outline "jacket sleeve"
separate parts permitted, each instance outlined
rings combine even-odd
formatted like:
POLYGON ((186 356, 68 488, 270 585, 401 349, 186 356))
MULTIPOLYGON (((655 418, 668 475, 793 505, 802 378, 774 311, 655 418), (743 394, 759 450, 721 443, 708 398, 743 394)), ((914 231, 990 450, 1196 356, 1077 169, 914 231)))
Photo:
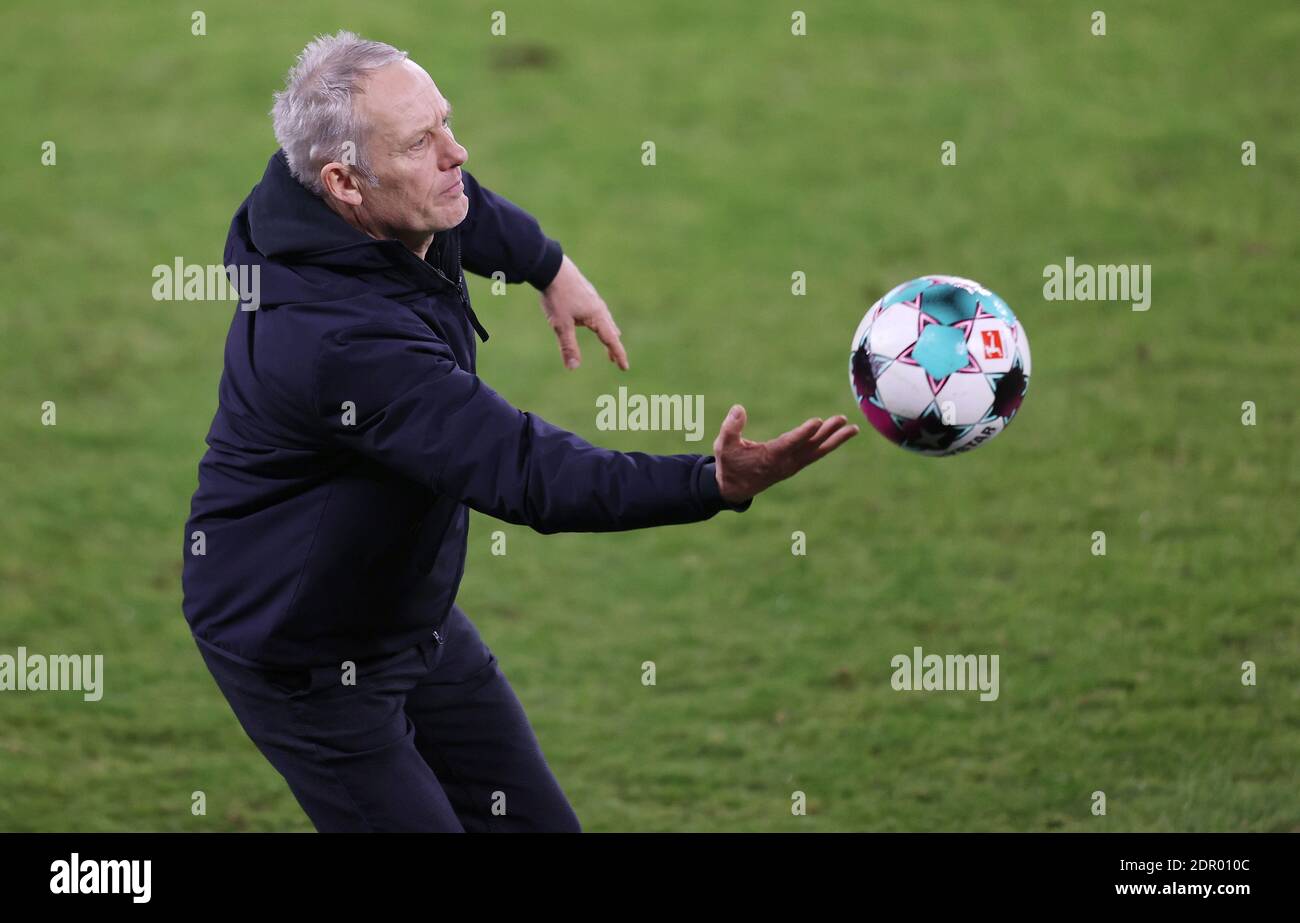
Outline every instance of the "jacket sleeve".
POLYGON ((508 283, 528 282, 538 289, 547 287, 559 271, 563 256, 561 245, 543 233, 537 220, 517 205, 481 186, 469 171, 461 171, 469 206, 465 220, 459 226, 463 266, 474 274, 489 277, 496 271, 503 272, 508 283))
POLYGON ((387 324, 352 327, 324 339, 316 370, 316 410, 332 440, 442 494, 449 495, 483 513, 545 533, 613 531, 706 520, 722 509, 746 510, 752 500, 734 506, 720 497, 711 456, 623 453, 597 447, 533 414, 517 410, 476 376, 459 368, 449 347, 425 328, 396 328, 387 324))

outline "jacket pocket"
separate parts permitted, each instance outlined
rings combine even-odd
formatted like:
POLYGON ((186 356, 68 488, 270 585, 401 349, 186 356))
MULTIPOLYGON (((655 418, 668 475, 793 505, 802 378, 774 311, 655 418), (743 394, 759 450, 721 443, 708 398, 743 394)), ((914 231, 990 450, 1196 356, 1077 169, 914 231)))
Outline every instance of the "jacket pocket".
POLYGON ((284 670, 279 669, 264 671, 263 678, 267 684, 280 693, 290 697, 305 695, 311 691, 313 684, 313 672, 307 668, 284 670))
POLYGON ((453 522, 458 514, 460 505, 458 501, 451 497, 439 495, 420 526, 417 534, 411 560, 416 574, 421 575, 428 574, 432 569, 442 548, 443 542, 453 522))

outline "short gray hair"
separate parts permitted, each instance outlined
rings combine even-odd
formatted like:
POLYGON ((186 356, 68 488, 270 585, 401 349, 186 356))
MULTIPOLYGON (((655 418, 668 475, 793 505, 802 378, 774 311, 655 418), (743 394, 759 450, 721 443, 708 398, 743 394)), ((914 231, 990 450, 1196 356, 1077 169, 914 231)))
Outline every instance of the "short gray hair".
POLYGON ((407 53, 385 43, 366 40, 348 31, 340 31, 334 35, 319 35, 305 47, 288 73, 284 90, 274 95, 275 102, 271 111, 276 139, 286 154, 291 173, 300 183, 317 195, 324 193, 319 171, 325 164, 334 161, 344 162, 345 143, 351 142, 354 148, 356 172, 372 186, 379 184, 365 156, 368 128, 356 116, 353 98, 370 72, 408 57, 407 53))

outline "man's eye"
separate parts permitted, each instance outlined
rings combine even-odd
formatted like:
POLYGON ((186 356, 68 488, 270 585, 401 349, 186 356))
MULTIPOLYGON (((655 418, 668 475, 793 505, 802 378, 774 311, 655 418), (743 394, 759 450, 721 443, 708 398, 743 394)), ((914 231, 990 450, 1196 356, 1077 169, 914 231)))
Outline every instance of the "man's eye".
POLYGON ((427 135, 423 135, 416 143, 412 145, 412 149, 418 149, 424 146, 427 140, 427 135))
POLYGON ((443 121, 443 125, 449 132, 451 129, 451 119, 446 117, 443 121))

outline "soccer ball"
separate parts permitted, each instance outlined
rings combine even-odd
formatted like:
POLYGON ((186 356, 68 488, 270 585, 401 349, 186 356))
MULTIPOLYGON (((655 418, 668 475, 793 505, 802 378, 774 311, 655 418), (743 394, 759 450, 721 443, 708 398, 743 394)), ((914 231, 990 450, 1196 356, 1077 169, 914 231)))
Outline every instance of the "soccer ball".
POLYGON ((870 307, 860 323, 852 340, 849 373, 857 404, 875 429, 901 447, 927 455, 952 455, 980 446, 995 437, 1014 417, 1027 390, 1032 365, 1026 331, 1003 299, 973 280, 931 274, 899 285, 870 307))

